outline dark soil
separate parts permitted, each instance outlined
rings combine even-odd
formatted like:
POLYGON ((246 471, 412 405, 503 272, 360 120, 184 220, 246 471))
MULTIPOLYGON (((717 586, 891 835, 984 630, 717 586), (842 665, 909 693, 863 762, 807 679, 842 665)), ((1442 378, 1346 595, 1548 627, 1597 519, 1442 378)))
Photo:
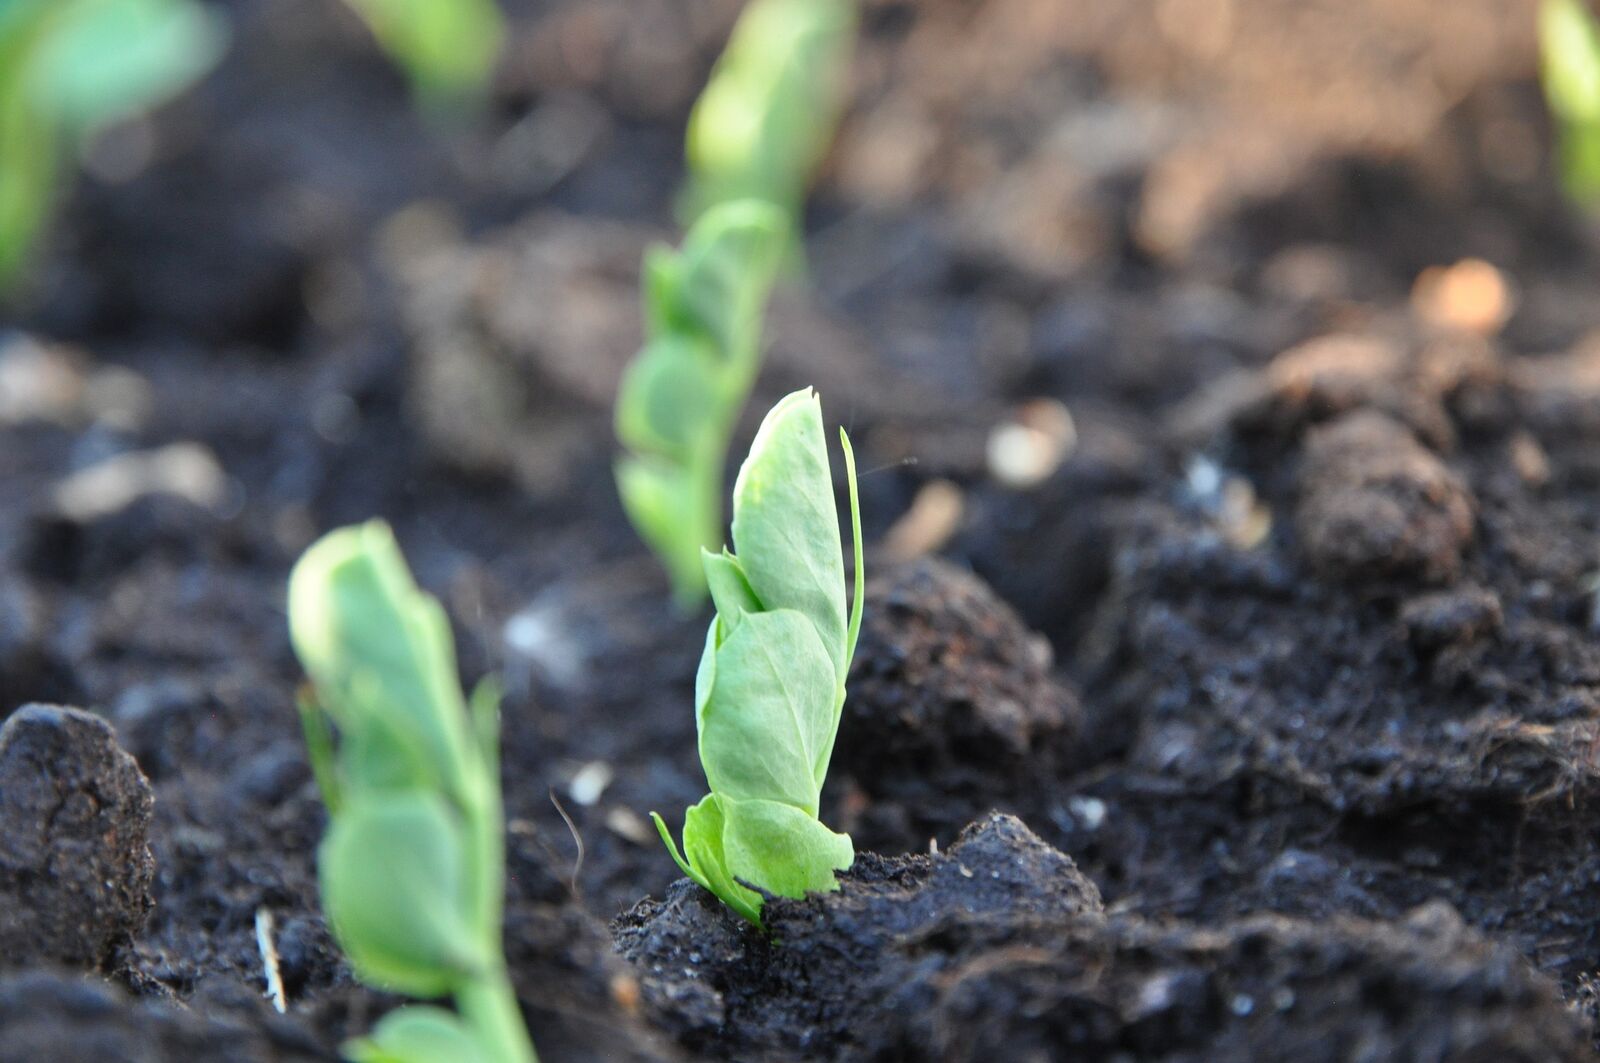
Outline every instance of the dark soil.
POLYGON ((778 395, 809 383, 857 442, 869 545, 867 617, 824 815, 862 854, 838 895, 772 903, 768 942, 680 881, 647 820, 700 797, 691 696, 705 618, 678 616, 614 498, 610 400, 637 339, 637 257, 650 240, 670 239, 686 112, 738 6, 733 0, 518 0, 491 107, 475 126, 429 129, 348 11, 324 0, 229 0, 234 49, 199 89, 125 135, 150 156, 131 176, 101 165, 78 177, 36 271, 0 329, 0 718, 33 701, 84 707, 15 714, 0 756, 0 1060, 324 1060, 398 1001, 355 984, 317 908, 313 852, 326 824, 298 737, 282 584, 297 553, 333 525, 383 515, 455 623, 465 679, 502 674, 509 861, 506 953, 544 1059, 1560 1060, 1589 1058, 1600 945, 1600 642, 1600 232, 1559 197, 1524 0, 1172 0, 1093 6, 1046 0, 868 0, 852 107, 807 219, 811 285, 777 299, 767 363, 735 449, 778 395), (1056 449, 1023 481, 990 453, 994 428, 1066 423, 1056 449), (288 1010, 267 1003, 258 922, 270 926, 288 1010))
POLYGON ((1095 886, 1067 859, 1010 817, 994 816, 967 829, 947 852, 889 859, 866 854, 844 877, 840 893, 772 903, 763 911, 772 937, 763 937, 686 881, 673 886, 664 902, 645 901, 617 922, 617 945, 642 974, 646 1005, 684 1043, 718 1058, 911 1060, 1121 1058, 1172 1060, 1578 1060, 1592 1058, 1585 1030, 1548 983, 1531 973, 1513 952, 1487 944, 1446 904, 1426 905, 1383 927, 1349 917, 1318 924, 1264 915, 1203 929, 1106 912, 1095 886))

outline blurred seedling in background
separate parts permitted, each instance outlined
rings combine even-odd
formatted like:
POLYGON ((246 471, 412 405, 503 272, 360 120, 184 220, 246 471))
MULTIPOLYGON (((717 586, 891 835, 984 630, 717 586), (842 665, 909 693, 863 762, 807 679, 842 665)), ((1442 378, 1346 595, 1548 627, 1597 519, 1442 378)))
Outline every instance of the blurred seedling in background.
POLYGON ((632 523, 666 568, 679 604, 688 610, 702 603, 706 590, 701 548, 719 548, 724 540, 722 499, 724 467, 731 434, 759 369, 764 315, 783 252, 785 224, 781 210, 769 204, 745 200, 713 208, 694 225, 678 252, 659 246, 646 253, 642 279, 646 342, 622 379, 615 416, 618 439, 630 453, 618 460, 616 473, 620 495, 632 523))
POLYGON ((431 117, 443 117, 480 104, 487 91, 504 38, 504 20, 494 0, 346 0, 371 29, 379 44, 407 74, 419 106, 431 117))
POLYGON ((0 289, 12 285, 48 218, 66 167, 108 126, 156 107, 205 74, 220 55, 226 39, 225 25, 216 10, 191 0, 0 0, 0 289))
POLYGON ((683 872, 758 927, 764 894, 792 897, 839 888, 835 874, 855 861, 851 838, 828 829, 818 818, 820 795, 832 755, 845 698, 845 681, 859 635, 863 605, 863 553, 854 461, 847 435, 840 433, 850 496, 855 566, 853 602, 847 605, 839 523, 817 394, 807 389, 788 395, 767 414, 734 487, 733 551, 703 552, 704 567, 716 607, 696 679, 696 718, 701 761, 711 792, 686 812, 681 854, 659 814, 651 813, 663 840, 683 872))
POLYGON ((1544 0, 1539 23, 1544 91, 1557 128, 1559 169, 1566 192, 1576 203, 1592 209, 1600 205, 1600 25, 1583 0, 1544 0))
POLYGON ((456 1012, 430 1005, 403 1006, 382 1019, 369 1037, 348 1043, 345 1052, 358 1063, 536 1063, 505 967, 501 939, 504 875, 503 817, 498 762, 498 690, 485 681, 468 700, 459 686, 452 635, 440 603, 417 588, 388 526, 375 522, 333 531, 306 551, 289 578, 289 617, 292 642, 314 689, 301 706, 310 759, 332 821, 318 858, 322 903, 331 928, 358 976, 373 987, 421 998, 454 997, 456 1012))
POLYGON ((853 0, 753 0, 747 5, 690 116, 686 147, 690 181, 683 198, 683 214, 692 221, 722 202, 752 198, 773 204, 785 214, 793 257, 800 254, 801 213, 807 190, 834 136, 846 96, 848 68, 854 45, 857 17, 853 0))

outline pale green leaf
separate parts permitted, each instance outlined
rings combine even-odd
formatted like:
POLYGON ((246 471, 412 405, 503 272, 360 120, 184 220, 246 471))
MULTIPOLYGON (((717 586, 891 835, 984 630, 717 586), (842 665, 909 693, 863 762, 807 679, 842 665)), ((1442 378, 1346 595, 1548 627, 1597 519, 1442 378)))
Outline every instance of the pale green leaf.
POLYGON ((666 244, 656 244, 646 248, 641 267, 641 287, 646 338, 678 333, 688 333, 694 330, 676 319, 682 302, 679 296, 682 269, 678 253, 666 244))
POLYGON ((482 94, 492 74, 504 33, 503 19, 494 0, 349 0, 364 18, 381 45, 407 72, 419 97, 430 106, 444 106, 482 94))
POLYGON ((693 460, 697 449, 705 446, 708 432, 714 432, 719 403, 716 394, 715 355, 703 340, 669 334, 648 342, 625 372, 620 385, 616 409, 616 429, 619 440, 634 453, 659 455, 683 465, 693 460))
POLYGON ((697 880, 733 910, 751 922, 760 925, 759 913, 763 902, 759 894, 739 884, 730 873, 724 855, 724 818, 721 800, 714 794, 704 798, 686 812, 684 831, 684 848, 688 861, 698 873, 697 880))
POLYGON ((1565 121, 1600 123, 1600 26, 1582 0, 1544 0, 1540 13, 1539 26, 1545 90, 1552 109, 1565 121))
POLYGON ((19 65, 23 41, 0 43, 0 286, 6 285, 20 268, 50 212, 57 175, 57 132, 30 102, 20 83, 27 68, 19 65))
POLYGON ((712 886, 682 855, 665 822, 659 813, 652 811, 650 815, 659 835, 669 854, 685 875, 709 891, 712 886))
POLYGON ((699 560, 706 536, 693 531, 705 522, 705 511, 694 504, 699 496, 689 478, 693 470, 655 458, 624 456, 615 466, 619 495, 630 521, 640 536, 659 558, 680 601, 686 605, 700 601, 705 594, 704 569, 699 560))
POLYGON ((752 0, 745 10, 691 115, 686 145, 692 183, 689 193, 689 209, 696 214, 720 202, 747 197, 758 198, 795 212, 836 128, 855 27, 854 4, 849 0, 752 0))
POLYGON ((334 933, 362 980, 419 998, 444 995, 491 964, 485 927, 472 925, 473 902, 468 893, 467 848, 458 816, 439 795, 420 792, 399 792, 351 800, 336 818, 318 853, 323 905, 334 933))
POLYGON ((841 536, 818 399, 809 388, 785 396, 766 416, 735 482, 732 529, 734 551, 756 597, 769 609, 796 609, 812 623, 831 664, 834 681, 842 689, 848 664, 848 632, 841 536))
POLYGON ((703 728, 703 720, 706 707, 709 703, 716 682, 717 659, 716 652, 721 642, 721 618, 713 618, 709 625, 700 661, 697 668, 695 684, 695 715, 697 732, 703 728))
POLYGON ((737 559, 725 550, 720 553, 703 551, 702 560, 712 598, 723 632, 731 634, 744 614, 761 611, 763 605, 756 597, 737 559))
POLYGON ((227 34, 221 15, 203 4, 173 0, 55 0, 58 6, 47 36, 32 59, 29 87, 34 104, 70 135, 84 136, 109 123, 154 106, 176 93, 212 66, 221 53, 227 34))
POLYGON ((849 836, 833 832, 812 816, 788 804, 761 800, 743 801, 724 799, 722 803, 723 822, 723 854, 729 875, 776 895, 797 898, 811 892, 831 891, 839 887, 834 873, 849 868, 855 859, 853 845, 849 836))
POLYGON ((469 772, 466 707, 457 675, 453 640, 445 614, 437 601, 417 588, 388 526, 376 521, 333 531, 306 551, 292 572, 289 587, 289 613, 292 642, 324 705, 349 738, 378 725, 429 757, 439 777, 459 793, 469 772))
POLYGON ((666 567, 680 605, 691 606, 703 600, 707 588, 699 551, 723 545, 723 468, 728 440, 756 369, 763 312, 774 280, 781 246, 782 217, 767 205, 734 203, 707 215, 688 235, 680 252, 654 247, 645 256, 643 279, 647 342, 622 381, 615 418, 619 440, 632 453, 617 464, 618 489, 631 522, 666 567))
POLYGON ((760 799, 783 801, 816 815, 819 792, 813 769, 830 744, 834 727, 835 682, 828 658, 809 621, 795 610, 778 610, 747 615, 716 651, 714 683, 699 722, 699 747, 702 765, 713 793, 741 800, 760 799))
POLYGON ((487 1053, 472 1031, 452 1012, 432 1006, 417 1005, 400 1008, 385 1015, 368 1037, 347 1043, 342 1051, 353 1063, 493 1063, 492 1056, 487 1053))
POLYGON ((705 214, 687 235, 681 254, 676 307, 671 318, 677 326, 707 335, 727 371, 733 375, 733 389, 742 402, 746 378, 753 373, 753 363, 759 352, 760 319, 781 262, 786 226, 782 213, 769 204, 751 200, 728 202, 705 214))

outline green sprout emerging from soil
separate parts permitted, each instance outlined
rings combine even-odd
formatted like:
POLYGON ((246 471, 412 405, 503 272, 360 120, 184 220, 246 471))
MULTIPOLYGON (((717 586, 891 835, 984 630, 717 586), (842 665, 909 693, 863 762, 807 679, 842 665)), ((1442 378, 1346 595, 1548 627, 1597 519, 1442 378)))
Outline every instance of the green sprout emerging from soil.
POLYGON ((105 127, 147 110, 170 98, 209 69, 221 52, 226 35, 220 17, 206 6, 187 0, 0 0, 0 288, 12 282, 47 220, 60 182, 62 157, 80 151, 105 127))
POLYGON ((481 683, 469 701, 461 694, 450 625, 438 602, 417 588, 388 526, 373 522, 331 532, 305 552, 289 579, 289 617, 292 642, 315 691, 301 706, 308 750, 332 823, 318 853, 321 894, 330 925, 360 979, 384 989, 421 998, 454 997, 457 1013, 432 1005, 409 1005, 384 1016, 370 1036, 345 1046, 356 1063, 536 1063, 507 973, 501 947, 504 847, 498 756, 498 690, 481 683))
POLYGON ((1568 195, 1578 204, 1592 208, 1600 205, 1600 25, 1582 0, 1544 0, 1540 13, 1540 31, 1543 83, 1548 104, 1558 127, 1560 173, 1568 195))
POLYGON ((348 0, 349 4, 365 21, 380 45, 408 75, 417 101, 431 114, 447 113, 458 106, 474 104, 483 97, 504 37, 504 21, 494 0, 348 0))
POLYGON ((819 400, 809 388, 788 395, 766 415, 734 487, 733 550, 702 554, 717 613, 710 625, 696 681, 696 715, 700 758, 711 792, 686 813, 681 854, 659 814, 651 813, 665 844, 684 873, 758 927, 764 894, 792 897, 839 888, 834 872, 850 867, 855 857, 851 838, 828 829, 818 819, 819 803, 845 701, 845 681, 859 633, 863 606, 863 550, 853 454, 846 434, 840 432, 850 495, 855 566, 854 597, 848 615, 839 527, 819 400))
POLYGON ((855 36, 856 14, 853 0, 752 0, 742 15, 690 117, 686 148, 691 180, 685 195, 684 210, 693 219, 717 204, 752 197, 778 206, 789 220, 791 241, 800 234, 799 216, 807 189, 835 133, 844 99, 844 83, 855 36))
POLYGON ((758 371, 764 314, 782 255, 784 225, 781 213, 768 204, 747 201, 723 205, 706 214, 690 231, 680 252, 654 247, 645 258, 643 276, 646 343, 622 380, 616 410, 617 437, 630 452, 615 468, 620 495, 632 523, 665 566, 680 604, 687 609, 701 603, 707 590, 700 551, 723 543, 723 472, 730 436, 758 371))

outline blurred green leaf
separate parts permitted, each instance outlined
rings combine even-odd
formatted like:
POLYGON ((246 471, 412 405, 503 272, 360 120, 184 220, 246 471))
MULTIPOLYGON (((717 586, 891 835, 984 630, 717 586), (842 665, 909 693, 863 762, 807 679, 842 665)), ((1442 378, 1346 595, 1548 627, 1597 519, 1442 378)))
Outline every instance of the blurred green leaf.
POLYGON ((437 1009, 406 1009, 384 1020, 371 1037, 350 1043, 352 1058, 373 1063, 439 1063, 444 1060, 534 1063, 536 1058, 505 971, 500 942, 504 884, 503 814, 499 778, 499 685, 490 678, 479 683, 468 703, 459 686, 451 631, 441 606, 417 587, 388 525, 376 521, 332 531, 304 552, 289 578, 290 639, 311 680, 315 695, 303 698, 301 713, 313 765, 333 822, 318 854, 322 899, 331 926, 360 978, 372 984, 420 997, 455 995, 460 1017, 437 1009))
POLYGON ((856 27, 854 0, 750 0, 691 115, 687 139, 687 156, 691 178, 685 202, 691 219, 719 203, 750 197, 777 205, 795 222, 792 232, 798 235, 798 214, 808 186, 829 145, 838 122, 856 27))
POLYGON ((105 126, 157 106, 202 75, 217 59, 227 38, 222 17, 215 9, 187 0, 6 0, 0 4, 0 288, 13 281, 49 215, 60 173, 62 152, 76 148, 105 126))
POLYGON ((466 705, 459 684, 453 640, 445 614, 435 599, 418 589, 387 525, 374 522, 334 531, 307 550, 291 574, 289 589, 290 631, 298 656, 316 686, 319 702, 334 717, 350 747, 358 750, 366 768, 344 784, 390 787, 435 776, 457 798, 465 797, 467 778, 473 774, 466 705))
POLYGON ((446 110, 463 103, 473 103, 486 92, 504 36, 504 21, 494 0, 349 0, 353 8, 362 16, 385 51, 407 72, 419 101, 432 110, 446 110))
POLYGON ((59 128, 72 136, 85 137, 113 122, 149 108, 169 98, 213 66, 228 37, 220 14, 199 4, 169 0, 65 0, 53 18, 51 28, 32 61, 29 88, 36 106, 59 128))
POLYGON ((494 958, 484 951, 485 931, 472 924, 465 870, 467 859, 462 823, 442 797, 414 790, 355 798, 335 819, 320 849, 319 864, 323 902, 335 935, 363 980, 412 996, 435 997, 455 991, 466 980, 491 967, 494 958))
POLYGON ((1543 0, 1539 21, 1543 83, 1546 97, 1558 127, 1558 163, 1565 188, 1574 201, 1591 206, 1600 204, 1600 24, 1582 0, 1543 0))
POLYGON ((647 340, 621 382, 614 416, 618 439, 632 454, 618 461, 616 475, 624 508, 637 531, 663 562, 681 606, 696 606, 706 595, 700 549, 722 545, 722 476, 729 438, 759 364, 762 317, 778 270, 783 240, 783 214, 768 204, 739 201, 709 212, 688 234, 679 252, 654 247, 644 259, 643 280, 647 340))
POLYGON ((344 1045, 344 1054, 354 1063, 494 1063, 468 1027, 452 1013, 437 1007, 415 1005, 397 1009, 383 1017, 368 1037, 344 1045))

